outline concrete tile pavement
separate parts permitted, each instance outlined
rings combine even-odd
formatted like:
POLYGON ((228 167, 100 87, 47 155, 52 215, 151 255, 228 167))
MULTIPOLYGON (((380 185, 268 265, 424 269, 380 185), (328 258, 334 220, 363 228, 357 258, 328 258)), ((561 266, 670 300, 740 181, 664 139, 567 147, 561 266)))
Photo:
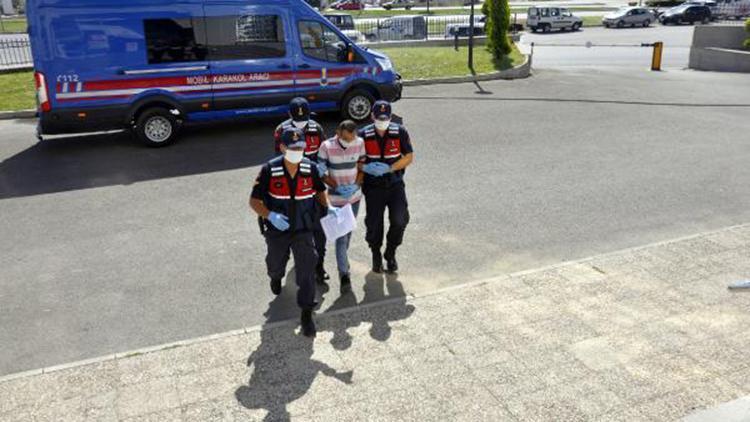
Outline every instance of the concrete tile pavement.
MULTIPOLYGON (((479 282, 421 297, 395 297, 384 304, 360 307, 319 315, 319 337, 313 342, 298 335, 293 322, 278 323, 160 349, 137 352, 0 380, 0 421, 118 421, 341 420, 633 421, 674 420, 750 394, 750 362, 745 358, 750 340, 750 294, 727 291, 727 284, 750 273, 750 225, 746 225, 479 282)), ((746 408, 744 400, 721 408, 724 414, 746 408)), ((399 292, 397 276, 379 280, 399 292)))

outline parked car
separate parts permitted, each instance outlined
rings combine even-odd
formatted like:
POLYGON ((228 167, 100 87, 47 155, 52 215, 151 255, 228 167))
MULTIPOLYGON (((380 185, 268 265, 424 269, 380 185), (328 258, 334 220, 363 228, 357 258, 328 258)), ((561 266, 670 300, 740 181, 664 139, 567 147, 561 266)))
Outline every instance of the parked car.
POLYGON ((414 0, 392 0, 387 2, 386 2, 381 5, 385 10, 389 10, 401 8, 409 10, 414 6, 414 0))
POLYGON ((427 39, 427 22, 424 16, 419 16, 407 15, 405 16, 397 16, 380 21, 379 25, 371 31, 363 33, 368 41, 389 41, 412 40, 427 39))
POLYGON ((360 43, 366 40, 363 34, 355 29, 355 25, 353 17, 351 15, 344 13, 327 13, 323 15, 326 18, 344 33, 348 38, 356 43, 360 43))
POLYGON ((93 133, 116 130, 131 130, 147 146, 164 146, 176 140, 182 124, 192 122, 216 122, 245 117, 280 117, 287 114, 289 101, 295 97, 309 98, 312 111, 340 111, 344 117, 362 121, 370 116, 372 106, 377 99, 398 100, 401 95, 401 81, 388 57, 375 51, 362 48, 351 42, 332 24, 302 0, 245 0, 238 2, 207 0, 132 0, 112 8, 112 0, 28 0, 27 9, 39 118, 38 135, 43 140, 53 135, 93 133))
POLYGON ((583 21, 580 17, 574 16, 567 8, 551 7, 532 7, 527 10, 527 19, 526 26, 534 32, 540 30, 547 33, 553 29, 557 29, 564 31, 569 28, 574 31, 578 30, 583 26, 583 21))
POLYGON ((344 1, 339 1, 332 4, 329 8, 336 10, 365 10, 365 4, 359 1, 355 0, 342 0, 344 1))
POLYGON ((693 24, 697 22, 708 24, 711 20, 712 17, 711 12, 708 6, 692 4, 687 3, 670 9, 663 13, 659 18, 660 22, 664 25, 673 24, 680 24, 684 23, 693 24))
POLYGON ((602 22, 603 26, 607 28, 612 27, 622 28, 627 26, 632 27, 640 26, 647 27, 658 19, 656 17, 651 11, 646 8, 640 7, 628 7, 626 8, 622 8, 603 17, 602 22))
MULTIPOLYGON (((455 24, 447 24, 445 31, 445 38, 453 38, 457 35, 460 37, 469 37, 471 27, 469 22, 465 23, 455 24)), ((480 36, 485 35, 486 16, 482 15, 476 15, 474 22, 474 36, 480 36)))
POLYGON ((721 0, 713 1, 713 0, 704 2, 697 0, 693 0, 689 3, 698 4, 704 4, 710 7, 712 15, 712 19, 740 19, 750 16, 750 0, 721 0))

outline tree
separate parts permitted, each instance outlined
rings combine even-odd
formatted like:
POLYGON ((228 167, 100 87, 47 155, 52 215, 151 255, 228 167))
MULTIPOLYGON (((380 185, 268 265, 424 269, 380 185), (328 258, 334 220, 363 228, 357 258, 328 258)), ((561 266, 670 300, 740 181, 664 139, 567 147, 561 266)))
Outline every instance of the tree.
POLYGON ((492 54, 495 61, 499 61, 511 52, 511 44, 508 35, 508 30, 510 26, 510 9, 508 0, 486 0, 483 6, 482 10, 487 16, 485 26, 488 37, 487 47, 492 54))

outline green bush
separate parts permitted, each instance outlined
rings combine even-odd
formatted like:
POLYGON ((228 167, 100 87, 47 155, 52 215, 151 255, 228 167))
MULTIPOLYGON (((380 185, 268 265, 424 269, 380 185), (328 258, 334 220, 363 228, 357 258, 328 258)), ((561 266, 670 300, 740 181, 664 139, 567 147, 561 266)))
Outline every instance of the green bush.
MULTIPOLYGON (((745 28, 746 32, 750 33, 750 19, 747 19, 745 23, 745 28)), ((749 38, 744 41, 744 47, 748 49, 750 49, 750 38, 749 38)))
POLYGON ((510 9, 508 0, 486 0, 484 5, 487 5, 488 11, 487 20, 485 24, 486 32, 488 36, 487 47, 492 54, 495 61, 500 62, 512 49, 511 43, 508 37, 508 32, 510 25, 510 9))

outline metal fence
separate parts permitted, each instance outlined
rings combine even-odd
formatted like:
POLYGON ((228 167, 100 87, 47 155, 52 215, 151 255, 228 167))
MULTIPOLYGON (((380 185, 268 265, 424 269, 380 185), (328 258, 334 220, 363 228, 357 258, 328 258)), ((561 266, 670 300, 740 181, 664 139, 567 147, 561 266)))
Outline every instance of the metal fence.
POLYGON ((21 68, 31 66, 33 62, 30 47, 30 43, 28 39, 22 39, 0 39, 0 69, 21 68))
MULTIPOLYGON (((378 42, 383 41, 396 41, 453 38, 457 32, 461 36, 468 36, 470 15, 455 15, 453 16, 422 16, 412 17, 370 18, 355 20, 355 29, 361 36, 360 41, 378 42)), ((475 35, 484 35, 484 23, 480 21, 482 14, 477 14, 475 18, 475 35)))

